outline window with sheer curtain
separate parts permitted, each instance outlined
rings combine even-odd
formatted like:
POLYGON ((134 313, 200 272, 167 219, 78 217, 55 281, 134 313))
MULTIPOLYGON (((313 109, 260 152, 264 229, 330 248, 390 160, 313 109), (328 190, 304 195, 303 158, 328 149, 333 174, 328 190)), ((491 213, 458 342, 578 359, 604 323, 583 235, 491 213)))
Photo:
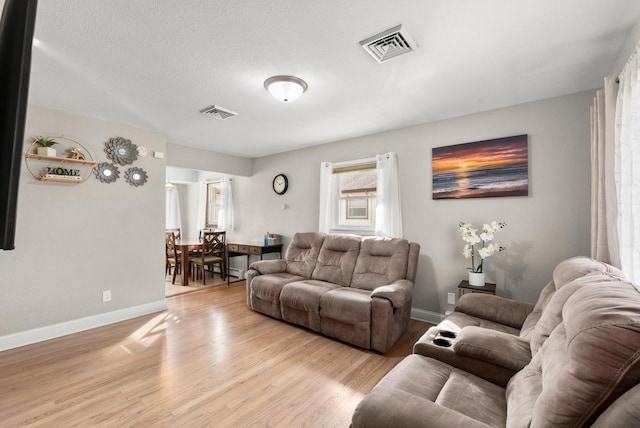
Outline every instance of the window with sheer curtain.
POLYGON ((620 267, 634 284, 640 285, 640 79, 640 44, 631 56, 619 77, 620 84, 617 98, 615 120, 615 169, 614 174, 617 199, 617 233, 620 263, 620 267))
POLYGON ((351 233, 395 237, 402 237, 402 222, 395 152, 368 158, 337 163, 321 162, 319 230, 324 233, 351 233))
POLYGON ((221 188, 221 182, 211 182, 207 183, 206 198, 206 221, 205 226, 208 228, 214 228, 218 227, 218 223, 220 210, 222 205, 221 188))
POLYGON ((375 158, 370 163, 333 168, 333 178, 336 182, 337 188, 337 215, 335 216, 332 229, 359 232, 373 233, 375 229, 375 215, 377 180, 375 158))
POLYGON ((197 227, 200 230, 207 228, 211 228, 219 230, 230 231, 234 231, 234 217, 232 187, 233 180, 229 177, 214 181, 204 181, 200 182, 197 227))
POLYGON ((591 257, 620 267, 630 280, 640 289, 640 79, 640 43, 617 78, 620 84, 616 85, 614 77, 607 77, 604 81, 604 89, 597 91, 591 110, 592 210, 591 235, 591 257))

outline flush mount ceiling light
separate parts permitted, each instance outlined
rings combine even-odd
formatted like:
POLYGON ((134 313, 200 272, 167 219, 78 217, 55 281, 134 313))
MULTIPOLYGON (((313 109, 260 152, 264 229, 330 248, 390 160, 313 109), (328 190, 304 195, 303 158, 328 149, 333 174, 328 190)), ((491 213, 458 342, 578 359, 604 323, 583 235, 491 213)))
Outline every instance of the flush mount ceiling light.
POLYGON ((282 75, 269 77, 264 83, 264 86, 273 97, 283 102, 290 102, 295 100, 307 90, 308 86, 305 81, 294 76, 282 75))

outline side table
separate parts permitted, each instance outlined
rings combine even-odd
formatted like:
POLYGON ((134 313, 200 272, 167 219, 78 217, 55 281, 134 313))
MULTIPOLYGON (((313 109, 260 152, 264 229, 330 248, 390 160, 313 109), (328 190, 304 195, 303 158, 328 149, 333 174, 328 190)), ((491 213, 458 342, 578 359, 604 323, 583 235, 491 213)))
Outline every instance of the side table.
POLYGON ((473 286, 469 284, 468 280, 462 280, 458 286, 459 298, 465 294, 470 293, 479 293, 495 295, 496 293, 496 283, 485 283, 485 285, 481 287, 473 286))

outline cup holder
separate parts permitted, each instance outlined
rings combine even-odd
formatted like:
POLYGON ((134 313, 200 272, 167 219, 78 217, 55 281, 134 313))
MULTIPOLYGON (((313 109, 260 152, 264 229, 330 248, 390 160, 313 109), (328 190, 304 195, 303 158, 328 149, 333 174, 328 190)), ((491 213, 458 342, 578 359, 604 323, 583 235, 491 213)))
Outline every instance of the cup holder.
POLYGON ((446 338, 452 338, 450 339, 456 338, 457 334, 455 332, 444 330, 443 330, 439 332, 439 335, 446 338))
POLYGON ((434 340, 433 338, 433 343, 438 346, 445 347, 449 347, 451 346, 451 342, 449 340, 442 338, 435 338, 434 340))

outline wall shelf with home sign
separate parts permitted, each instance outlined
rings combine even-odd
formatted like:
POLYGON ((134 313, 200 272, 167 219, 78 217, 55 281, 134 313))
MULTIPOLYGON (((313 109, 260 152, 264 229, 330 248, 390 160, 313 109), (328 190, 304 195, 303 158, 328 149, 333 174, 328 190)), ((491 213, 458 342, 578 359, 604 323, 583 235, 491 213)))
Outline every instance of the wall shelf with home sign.
POLYGON ((49 182, 75 184, 84 182, 91 174, 96 163, 90 150, 83 144, 75 140, 62 136, 54 137, 38 137, 32 142, 27 151, 25 158, 27 168, 34 178, 41 181, 49 182), (49 142, 50 146, 46 147, 48 154, 41 154, 37 152, 41 145, 38 141, 44 141, 49 142), (57 156, 58 150, 61 150, 62 156, 57 156))

